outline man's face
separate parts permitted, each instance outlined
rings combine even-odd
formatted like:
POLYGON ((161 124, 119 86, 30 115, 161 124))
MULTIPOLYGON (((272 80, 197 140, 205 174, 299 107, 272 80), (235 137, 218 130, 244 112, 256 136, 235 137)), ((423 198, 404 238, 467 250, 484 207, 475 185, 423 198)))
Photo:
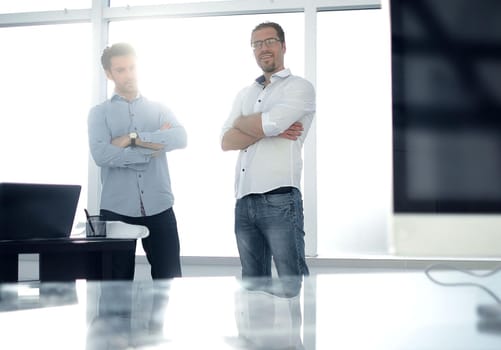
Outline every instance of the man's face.
MULTIPOLYGON (((254 49, 254 55, 257 63, 264 73, 272 74, 284 69, 284 55, 286 51, 285 42, 277 41, 268 46, 264 42, 261 48, 254 49)), ((272 38, 279 39, 275 29, 270 27, 271 28, 265 28, 255 31, 252 35, 251 42, 262 41, 272 38)))
POLYGON ((110 69, 106 71, 107 78, 114 82, 115 86, 115 90, 118 94, 123 96, 134 97, 138 92, 137 76, 136 65, 136 57, 133 55, 126 55, 122 56, 115 56, 111 58, 111 64, 110 69))

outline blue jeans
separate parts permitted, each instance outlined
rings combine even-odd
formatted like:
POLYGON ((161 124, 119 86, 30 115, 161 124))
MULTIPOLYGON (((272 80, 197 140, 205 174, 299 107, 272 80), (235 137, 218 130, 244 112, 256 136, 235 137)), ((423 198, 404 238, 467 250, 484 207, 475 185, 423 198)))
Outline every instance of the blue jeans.
POLYGON ((260 284, 263 289, 271 282, 271 263, 273 259, 284 293, 291 296, 298 294, 301 288, 303 275, 308 275, 309 273, 305 258, 303 205, 300 191, 294 187, 290 193, 280 194, 251 194, 237 200, 235 211, 235 231, 242 269, 242 276, 244 280, 253 280, 254 287, 260 284))

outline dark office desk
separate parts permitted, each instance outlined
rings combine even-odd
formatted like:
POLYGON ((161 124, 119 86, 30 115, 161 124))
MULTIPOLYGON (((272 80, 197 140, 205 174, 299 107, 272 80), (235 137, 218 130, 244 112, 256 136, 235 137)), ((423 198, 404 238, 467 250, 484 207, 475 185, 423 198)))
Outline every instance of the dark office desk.
POLYGON ((39 254, 39 280, 44 282, 59 281, 69 281, 78 279, 99 280, 111 280, 111 256, 112 252, 131 250, 135 249, 136 238, 119 239, 79 237, 81 238, 51 239, 13 240, 0 240, 0 282, 18 282, 19 254, 39 254))

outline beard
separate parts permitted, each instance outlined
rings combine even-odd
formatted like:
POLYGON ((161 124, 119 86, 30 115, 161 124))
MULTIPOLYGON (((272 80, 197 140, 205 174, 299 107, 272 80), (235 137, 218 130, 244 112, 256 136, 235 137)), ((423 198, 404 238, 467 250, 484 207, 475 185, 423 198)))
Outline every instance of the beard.
POLYGON ((270 63, 272 64, 264 64, 260 66, 263 72, 268 73, 272 73, 276 71, 277 67, 275 63, 270 63))
POLYGON ((283 68, 283 62, 281 58, 280 53, 275 53, 271 51, 264 51, 259 54, 256 58, 256 62, 263 72, 264 73, 272 74, 278 71, 283 68))
POLYGON ((259 58, 257 63, 264 73, 272 73, 277 69, 277 65, 274 59, 272 58, 271 60, 263 62, 259 58))
POLYGON ((133 81, 129 81, 131 82, 127 82, 123 84, 122 84, 121 88, 124 92, 133 93, 138 91, 138 86, 137 82, 133 81))

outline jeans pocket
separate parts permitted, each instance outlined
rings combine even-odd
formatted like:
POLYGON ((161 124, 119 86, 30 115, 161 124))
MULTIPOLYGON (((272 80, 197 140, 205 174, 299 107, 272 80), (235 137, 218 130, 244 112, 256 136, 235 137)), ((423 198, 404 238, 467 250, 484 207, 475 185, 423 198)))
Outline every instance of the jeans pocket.
POLYGON ((286 206, 291 204, 293 200, 291 195, 287 193, 285 194, 276 194, 264 195, 264 200, 266 204, 270 206, 281 207, 286 206))

